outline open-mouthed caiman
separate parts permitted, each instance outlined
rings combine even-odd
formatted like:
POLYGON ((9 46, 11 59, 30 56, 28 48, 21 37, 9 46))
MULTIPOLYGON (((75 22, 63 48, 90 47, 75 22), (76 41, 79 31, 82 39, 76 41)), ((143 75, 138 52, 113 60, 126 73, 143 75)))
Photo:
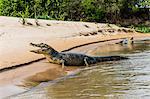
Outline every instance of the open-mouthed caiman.
POLYGON ((47 59, 50 63, 60 64, 64 67, 65 66, 85 66, 83 65, 87 66, 91 64, 94 64, 99 62, 110 61, 115 61, 119 60, 128 59, 127 57, 117 56, 110 56, 96 57, 90 56, 83 54, 72 53, 64 52, 59 52, 55 50, 55 49, 48 45, 43 43, 37 44, 31 43, 29 44, 34 47, 38 47, 41 49, 33 50, 29 51, 32 52, 39 54, 43 54, 47 59))

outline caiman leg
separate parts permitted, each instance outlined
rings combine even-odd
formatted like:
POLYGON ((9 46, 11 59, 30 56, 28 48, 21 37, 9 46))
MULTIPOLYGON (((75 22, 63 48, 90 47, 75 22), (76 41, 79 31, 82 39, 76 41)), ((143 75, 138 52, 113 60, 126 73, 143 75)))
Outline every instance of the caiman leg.
POLYGON ((87 61, 87 58, 89 57, 85 57, 84 60, 86 66, 88 67, 89 65, 87 61))
POLYGON ((62 58, 61 62, 62 66, 62 69, 66 68, 65 67, 64 62, 65 62, 62 58))
POLYGON ((66 67, 65 66, 64 63, 65 62, 63 59, 59 59, 55 57, 52 58, 52 63, 61 64, 62 64, 62 68, 66 67))

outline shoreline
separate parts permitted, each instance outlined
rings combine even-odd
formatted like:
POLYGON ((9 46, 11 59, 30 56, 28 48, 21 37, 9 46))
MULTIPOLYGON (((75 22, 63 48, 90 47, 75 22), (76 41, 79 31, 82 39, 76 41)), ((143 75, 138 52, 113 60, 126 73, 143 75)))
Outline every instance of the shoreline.
MULTIPOLYGON (((22 85, 24 84, 26 80, 39 82, 53 80, 55 79, 66 75, 68 71, 72 71, 77 69, 79 67, 68 67, 66 71, 62 70, 61 66, 60 66, 56 64, 52 64, 47 62, 42 55, 38 55, 30 53, 29 50, 33 49, 29 45, 30 42, 36 43, 42 43, 40 42, 46 43, 50 45, 59 51, 65 51, 72 50, 69 52, 76 52, 87 53, 83 51, 90 49, 89 45, 93 47, 97 46, 93 44, 103 45, 104 47, 106 43, 114 43, 119 41, 123 38, 134 37, 135 39, 139 39, 143 38, 150 37, 150 34, 132 33, 118 33, 103 35, 100 33, 93 35, 84 36, 85 34, 80 36, 81 33, 93 33, 93 31, 97 31, 97 26, 95 23, 81 22, 67 22, 59 21, 39 20, 39 21, 42 26, 41 27, 29 26, 23 26, 18 22, 18 18, 6 17, 2 17, 1 15, 0 20, 0 26, 2 29, 0 31, 2 34, 0 37, 0 55, 1 57, 0 68, 3 72, 0 71, 0 96, 4 96, 12 94, 15 94, 19 92, 24 91, 23 88, 18 86, 18 85, 22 85), (43 25, 47 23, 49 23, 53 25, 51 26, 45 26, 43 25), (87 24, 90 28, 87 28, 83 25, 87 24), (19 68, 11 67, 13 66, 21 67, 19 68), (4 69, 5 68, 10 68, 10 70, 4 69), (11 92, 15 89, 14 93, 11 92), (7 90, 11 90, 8 93, 7 90), (11 71, 11 68, 15 68, 13 69, 11 71), (36 61, 36 60, 40 60, 41 61, 36 61), (13 86, 14 87, 9 87, 9 86, 13 86), (78 35, 76 36, 73 35, 78 35)), ((105 28, 105 24, 98 24, 101 29, 105 28)), ((30 23, 31 22, 35 21, 33 19, 29 19, 30 23)), ((27 86, 33 83, 27 82, 27 86)))
MULTIPOLYGON (((44 59, 37 62, 33 62, 32 64, 26 65, 22 67, 6 71, 2 72, 0 76, 0 78, 3 80, 0 83, 0 95, 7 97, 7 95, 9 96, 21 93, 26 91, 33 87, 38 85, 42 82, 52 81, 59 78, 67 76, 70 72, 74 73, 77 69, 80 69, 80 67, 70 66, 71 67, 66 67, 66 70, 62 70, 61 66, 56 64, 52 64, 47 62, 46 59, 44 59), (12 90, 9 92, 7 92, 7 90, 12 90), (36 68, 36 71, 33 70, 36 68), (38 70, 37 68, 38 66, 38 70), (7 79, 6 77, 7 75, 7 79), (2 86, 4 87, 1 87, 2 86)), ((77 52, 77 53, 82 51, 82 52, 86 53, 85 50, 90 49, 90 47, 96 47, 98 45, 105 46, 105 44, 114 44, 121 40, 113 40, 115 41, 109 40, 111 41, 102 42, 88 45, 73 49, 71 52, 73 51, 77 52)), ((142 39, 141 37, 140 39, 142 39)), ((87 54, 89 54, 88 52, 87 54)))
MULTIPOLYGON (((101 43, 108 42, 109 42, 109 41, 114 43, 116 40, 118 42, 122 40, 124 37, 120 38, 108 39, 98 41, 92 42, 87 43, 75 46, 72 47, 65 50, 60 51, 62 52, 66 52, 77 49, 78 48, 86 46, 93 44, 101 43)), ((4 68, 0 69, 0 73, 11 70, 15 69, 28 65, 32 64, 36 62, 42 61, 43 60, 47 58, 43 57, 42 58, 36 59, 35 60, 24 63, 19 64, 12 66, 11 66, 4 68)), ((134 39, 139 40, 145 40, 145 37, 144 39, 145 35, 144 37, 140 37, 136 38, 134 36, 134 39)), ((132 35, 131 37, 133 37, 132 35)))

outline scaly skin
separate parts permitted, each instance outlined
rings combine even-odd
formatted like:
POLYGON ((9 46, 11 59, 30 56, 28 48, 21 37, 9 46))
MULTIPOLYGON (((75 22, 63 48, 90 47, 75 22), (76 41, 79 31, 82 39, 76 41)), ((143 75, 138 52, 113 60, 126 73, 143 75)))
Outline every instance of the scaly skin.
POLYGON ((118 43, 115 44, 124 44, 122 45, 127 44, 133 44, 134 42, 134 38, 132 37, 130 38, 125 38, 121 41, 118 43))
POLYGON ((95 57, 89 56, 82 54, 73 53, 59 52, 54 49, 50 46, 46 44, 42 43, 38 44, 31 43, 29 44, 34 47, 38 47, 41 49, 36 50, 32 50, 29 52, 33 52, 39 54, 43 54, 47 59, 50 63, 60 64, 64 67, 65 66, 82 66, 86 65, 87 66, 91 64, 94 64, 99 62, 110 61, 115 61, 120 60, 127 59, 129 58, 118 56, 113 56, 99 57, 95 57))

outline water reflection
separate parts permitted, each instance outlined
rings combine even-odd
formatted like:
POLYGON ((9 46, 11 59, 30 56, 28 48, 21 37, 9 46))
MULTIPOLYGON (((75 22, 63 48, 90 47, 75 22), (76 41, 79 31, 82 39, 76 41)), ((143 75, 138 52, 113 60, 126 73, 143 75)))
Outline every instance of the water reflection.
POLYGON ((105 46, 101 46, 94 49, 92 49, 92 51, 86 52, 93 55, 105 55, 103 56, 107 55, 111 55, 122 54, 126 54, 137 53, 150 50, 150 43, 148 44, 142 43, 139 43, 135 44, 129 44, 125 45, 115 44, 106 44, 105 46))
POLYGON ((129 47, 125 46, 121 47, 121 45, 113 45, 105 48, 113 50, 113 52, 109 51, 111 52, 106 53, 101 50, 101 47, 99 50, 98 48, 92 52, 90 51, 93 55, 102 55, 119 54, 123 54, 127 55, 131 59, 127 60, 124 60, 115 62, 111 62, 101 63, 94 66, 85 69, 81 69, 76 75, 59 80, 54 83, 51 82, 45 83, 28 92, 19 95, 11 98, 18 99, 30 99, 28 98, 38 99, 42 98, 43 99, 117 99, 123 98, 124 99, 130 98, 128 99, 150 98, 150 66, 150 47, 147 43, 147 45, 143 44, 137 44, 129 47), (119 52, 117 48, 116 52, 115 46, 120 47, 120 48, 119 52))

